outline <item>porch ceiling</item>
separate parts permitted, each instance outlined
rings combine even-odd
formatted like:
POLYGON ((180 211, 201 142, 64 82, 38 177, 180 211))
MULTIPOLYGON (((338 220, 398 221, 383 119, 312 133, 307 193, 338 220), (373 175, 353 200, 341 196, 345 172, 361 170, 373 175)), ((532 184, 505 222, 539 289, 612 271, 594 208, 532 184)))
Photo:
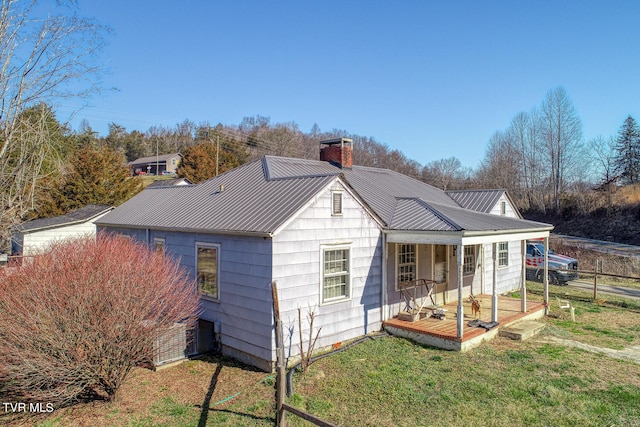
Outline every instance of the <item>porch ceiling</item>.
POLYGON ((495 243, 507 241, 537 239, 549 237, 549 233, 553 227, 549 226, 548 228, 540 229, 473 231, 455 231, 451 232, 443 231, 436 232, 432 231, 408 230, 385 230, 386 240, 389 243, 439 244, 452 245, 471 245, 489 243, 495 243))

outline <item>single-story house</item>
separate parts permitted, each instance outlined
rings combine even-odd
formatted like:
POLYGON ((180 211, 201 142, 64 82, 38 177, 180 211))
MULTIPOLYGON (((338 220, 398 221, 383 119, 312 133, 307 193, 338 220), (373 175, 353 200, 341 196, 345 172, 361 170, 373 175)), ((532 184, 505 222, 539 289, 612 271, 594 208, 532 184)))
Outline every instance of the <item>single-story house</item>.
POLYGON ((183 156, 179 153, 171 153, 160 155, 140 158, 128 163, 133 175, 147 174, 154 175, 160 175, 164 173, 172 174, 176 173, 177 168, 183 156))
MULTIPOLYGON (((353 165, 351 140, 344 138, 320 142, 320 161, 265 156, 197 185, 146 189, 98 221, 98 229, 128 235, 175 256, 192 275, 202 292, 202 311, 196 351, 217 347, 225 354, 268 371, 273 368, 276 357, 271 282, 277 282, 280 312, 287 331, 285 340, 289 356, 297 356, 298 338, 298 308, 315 312, 314 329, 322 328, 315 348, 325 348, 382 329, 384 322, 406 309, 399 285, 425 279, 434 284, 436 302, 459 301, 457 313, 461 313, 463 296, 492 291, 494 295, 522 287, 526 239, 548 238, 552 225, 523 220, 505 191, 446 192, 391 170, 353 165)), ((304 337, 308 336, 309 325, 303 318, 304 337)), ((462 317, 457 328, 462 335, 462 317)))
POLYGON ((12 254, 20 254, 24 256, 32 256, 42 252, 55 241, 84 236, 95 236, 96 232, 95 222, 112 210, 113 206, 103 205, 88 205, 67 214, 55 217, 32 220, 17 226, 12 232, 12 254))

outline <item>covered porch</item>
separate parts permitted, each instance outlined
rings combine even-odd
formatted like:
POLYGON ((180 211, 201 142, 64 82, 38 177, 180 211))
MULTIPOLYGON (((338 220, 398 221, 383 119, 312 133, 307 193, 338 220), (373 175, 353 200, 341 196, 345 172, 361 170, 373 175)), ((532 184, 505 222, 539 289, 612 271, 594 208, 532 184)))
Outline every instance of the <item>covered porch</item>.
MULTIPOLYGON (((496 318, 497 325, 489 329, 479 326, 470 326, 469 322, 475 321, 476 317, 472 312, 471 303, 462 300, 462 322, 460 322, 457 314, 460 301, 452 301, 440 306, 445 312, 444 320, 427 315, 415 321, 402 320, 396 316, 384 322, 384 329, 393 335, 405 337, 420 343, 449 350, 464 351, 477 346, 484 341, 492 339, 498 334, 500 329, 520 321, 538 319, 544 316, 546 305, 542 302, 527 301, 526 309, 523 312, 521 299, 499 295, 497 299, 496 318), (459 323, 462 323, 462 336, 458 336, 459 323)), ((493 321, 492 295, 483 294, 475 297, 482 301, 482 311, 478 319, 488 324, 493 321)))
POLYGON ((457 230, 453 232, 390 232, 385 235, 385 299, 382 304, 385 309, 383 324, 386 330, 393 334, 407 337, 419 342, 447 349, 463 351, 495 336, 500 328, 519 321, 539 318, 545 315, 548 298, 548 281, 545 273, 545 302, 529 302, 526 297, 526 241, 532 239, 543 239, 545 248, 545 271, 547 267, 548 238, 550 226, 529 229, 493 230, 479 231, 457 230), (485 327, 478 327, 468 322, 476 318, 471 312, 470 294, 482 301, 480 320, 485 322, 485 327), (520 292, 520 298, 510 298, 502 295, 511 291, 520 292), (416 311, 426 307, 427 316, 416 316, 416 311), (438 317, 431 317, 431 310, 437 310, 438 317), (412 288, 406 284, 411 282, 418 284, 412 288), (487 323, 494 326, 486 329, 487 323))

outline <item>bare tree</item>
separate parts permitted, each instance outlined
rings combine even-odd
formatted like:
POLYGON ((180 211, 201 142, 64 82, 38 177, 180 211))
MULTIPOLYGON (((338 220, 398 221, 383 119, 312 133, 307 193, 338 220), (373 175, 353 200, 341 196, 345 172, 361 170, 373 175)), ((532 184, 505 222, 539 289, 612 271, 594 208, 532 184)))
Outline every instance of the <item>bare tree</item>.
POLYGON ((477 177, 481 186, 487 188, 500 188, 508 190, 513 195, 519 199, 521 195, 520 188, 520 167, 521 165, 517 146, 511 137, 509 132, 495 132, 492 136, 486 148, 485 157, 482 162, 478 172, 477 177))
POLYGON ((422 170, 422 180, 443 190, 447 190, 453 188, 457 182, 463 179, 464 174, 462 165, 459 159, 455 157, 447 158, 433 161, 424 166, 422 170))
POLYGON ((583 153, 581 144, 582 138, 582 123, 575 109, 564 88, 559 87, 548 92, 541 108, 541 135, 545 150, 550 173, 549 178, 552 188, 554 210, 558 213, 560 209, 560 194, 564 189, 567 182, 573 174, 578 172, 580 167, 577 161, 583 153))
POLYGON ((543 150, 541 150, 540 127, 539 113, 534 109, 530 113, 522 112, 517 114, 512 120, 508 132, 513 143, 514 148, 519 152, 519 158, 517 162, 520 169, 518 175, 520 178, 521 207, 540 211, 544 211, 544 184, 547 175, 545 171, 546 166, 543 160, 543 150))
POLYGON ((588 142, 590 156, 594 166, 596 176, 595 176, 600 188, 606 195, 607 206, 610 206, 612 202, 612 195, 619 177, 616 160, 617 156, 616 147, 616 139, 613 137, 605 138, 600 135, 588 142))
MULTIPOLYGON (((37 0, 2 0, 0 4, 0 58, 2 62, 0 69, 0 167, 0 225, 0 229, 7 230, 10 225, 17 222, 36 206, 36 194, 33 189, 42 177, 45 159, 53 151, 45 134, 36 138, 37 142, 25 140, 18 131, 24 126, 22 121, 24 110, 39 104, 74 96, 87 96, 100 89, 102 66, 97 60, 99 51, 103 45, 103 35, 106 28, 90 20, 81 18, 75 15, 67 16, 58 13, 74 2, 59 1, 49 10, 37 0)), ((43 109, 41 114, 51 114, 43 109)))
POLYGON ((277 156, 298 156, 303 152, 302 145, 303 138, 297 124, 293 122, 278 123, 271 127, 264 129, 259 133, 258 138, 260 142, 266 144, 271 153, 277 156))

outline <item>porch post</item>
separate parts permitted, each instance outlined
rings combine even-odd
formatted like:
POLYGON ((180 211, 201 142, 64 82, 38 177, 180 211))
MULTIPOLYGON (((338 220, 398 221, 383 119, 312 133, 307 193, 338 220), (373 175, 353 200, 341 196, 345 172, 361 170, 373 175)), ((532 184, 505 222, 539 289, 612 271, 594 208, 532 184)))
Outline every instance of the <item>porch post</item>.
POLYGON ((549 314, 549 293, 548 284, 549 286, 548 279, 548 246, 549 240, 548 236, 544 238, 544 278, 543 280, 545 312, 545 316, 549 314))
POLYGON ((387 248, 386 233, 382 232, 382 248, 381 285, 381 312, 380 314, 381 318, 381 322, 387 321, 387 294, 388 290, 387 285, 387 271, 388 253, 387 248))
POLYGON ((462 295, 463 281, 463 259, 464 245, 457 245, 457 269, 458 273, 457 277, 458 293, 457 321, 457 338, 463 338, 464 318, 463 299, 462 295))
POLYGON ((493 242, 492 245, 493 272, 492 300, 492 321, 497 323, 498 315, 498 310, 497 303, 498 305, 497 286, 497 278, 498 264, 497 247, 497 243, 493 242))
POLYGON ((527 293, 526 286, 526 240, 521 240, 521 257, 522 265, 521 280, 522 284, 521 289, 521 310, 523 313, 527 311, 527 298, 526 291, 527 293))
POLYGON ((480 247, 481 265, 481 271, 480 280, 481 280, 480 287, 481 285, 480 295, 484 294, 485 292, 485 280, 486 282, 485 273, 485 245, 481 243, 480 247))

